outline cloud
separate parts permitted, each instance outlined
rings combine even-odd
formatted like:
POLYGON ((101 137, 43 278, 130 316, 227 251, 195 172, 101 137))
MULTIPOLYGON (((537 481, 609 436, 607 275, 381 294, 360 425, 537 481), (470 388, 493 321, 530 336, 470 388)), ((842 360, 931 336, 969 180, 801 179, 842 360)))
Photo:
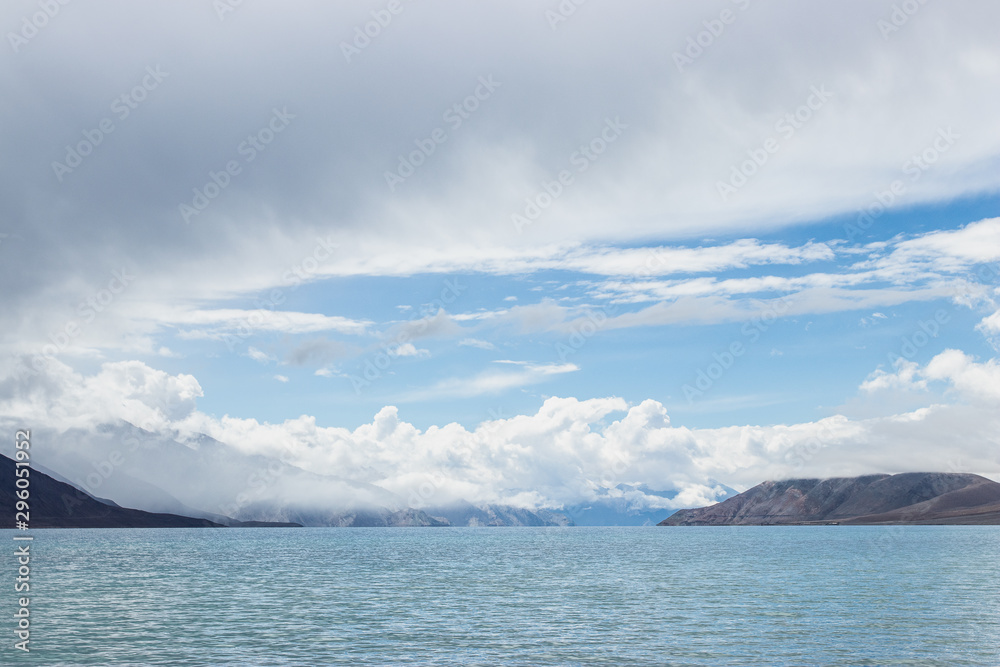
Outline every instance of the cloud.
POLYGON ((486 350, 496 350, 495 346, 491 343, 487 341, 474 338, 464 338, 458 342, 458 346, 473 347, 486 350))
POLYGON ((404 343, 390 348, 389 353, 390 355, 398 357, 426 357, 430 356, 429 350, 416 348, 412 343, 404 343))
POLYGON ((428 315, 396 325, 386 334, 386 338, 402 343, 412 340, 428 338, 445 337, 460 334, 463 330, 444 309, 439 309, 432 315, 428 315))
MULTIPOLYGON (((187 326, 194 325, 199 326, 216 325, 214 332, 245 331, 269 331, 293 334, 310 333, 329 331, 358 335, 365 333, 371 322, 353 320, 338 316, 327 316, 322 314, 287 311, 224 309, 206 310, 180 311, 164 317, 163 321, 174 325, 187 326)), ((200 336, 199 330, 186 332, 189 339, 200 336)))
POLYGON ((278 374, 280 375, 274 375, 274 379, 278 381, 278 382, 285 383, 289 382, 289 378, 286 376, 282 375, 278 374))
POLYGON ((247 352, 247 356, 260 363, 265 364, 276 360, 276 358, 267 354, 253 346, 249 346, 247 352))
POLYGON ((927 389, 929 382, 943 382, 964 400, 982 404, 1000 404, 1000 360, 992 359, 982 363, 975 361, 973 357, 957 349, 947 349, 934 357, 924 366, 901 358, 897 360, 893 372, 877 370, 860 386, 861 390, 870 393, 891 389, 910 391, 927 389))
POLYGON ((900 390, 907 391, 926 390, 927 386, 926 380, 921 378, 919 365, 915 362, 900 358, 896 361, 894 373, 878 369, 868 376, 859 388, 862 392, 871 393, 889 390, 900 390))
POLYGON ((923 371, 923 375, 930 380, 946 381, 967 400, 992 404, 1000 403, 1000 360, 991 359, 984 363, 978 363, 970 356, 959 350, 948 349, 933 358, 923 371))
POLYGON ((995 349, 1000 350, 1000 309, 991 315, 983 318, 980 323, 976 326, 976 330, 985 335, 995 349))
POLYGON ((204 394, 199 383, 191 374, 172 375, 150 367, 139 361, 108 362, 103 364, 94 375, 83 376, 56 359, 49 359, 40 373, 6 377, 0 384, 0 415, 64 430, 73 427, 92 428, 99 424, 121 420, 147 424, 152 428, 163 427, 190 414, 195 408, 195 400, 204 394))
POLYGON ((418 401, 437 399, 445 397, 466 397, 497 393, 542 382, 551 376, 578 371, 580 367, 571 363, 534 364, 526 362, 505 362, 519 365, 524 369, 515 372, 487 370, 469 378, 450 378, 440 381, 407 396, 407 400, 418 401))
POLYGON ((301 342, 289 352, 286 358, 287 363, 296 366, 318 365, 322 366, 334 361, 345 358, 357 350, 353 347, 339 341, 330 340, 325 338, 316 338, 301 342))
MULTIPOLYGON (((670 57, 709 16, 697 5, 646 3, 625 14, 611 4, 576 14, 555 43, 535 4, 524 2, 460 7, 434 1, 424 6, 425 26, 398 32, 348 64, 329 28, 355 25, 361 18, 351 6, 306 3, 315 20, 306 27, 278 6, 240 14, 241 30, 227 44, 236 69, 177 38, 182 33, 201 45, 216 43, 221 28, 194 5, 166 3, 149 18, 134 8, 95 8, 90 15, 61 15, 59 31, 81 36, 90 22, 102 25, 116 50, 95 50, 77 38, 48 40, 42 59, 8 58, 0 66, 3 81, 29 81, 28 103, 1 111, 4 155, 30 155, 0 165, 9 215, 0 252, 17 251, 20 262, 0 261, 0 280, 7 288, 0 328, 19 340, 41 340, 67 319, 61 309, 108 283, 108 267, 125 261, 141 268, 109 331, 134 331, 134 325, 196 327, 188 336, 230 332, 254 311, 213 307, 248 297, 284 301, 302 283, 340 276, 408 276, 422 273, 477 272, 508 275, 562 268, 612 277, 630 276, 651 255, 661 254, 650 275, 825 261, 834 248, 815 243, 797 247, 751 240, 695 247, 690 239, 713 235, 742 236, 856 213, 871 202, 873 189, 907 177, 900 165, 932 144, 942 124, 952 124, 961 138, 906 186, 903 205, 940 202, 997 190, 1000 133, 991 110, 1000 50, 991 31, 1000 9, 981 3, 910 24, 886 41, 873 26, 893 8, 885 2, 755 7, 744 29, 729 32, 689 69, 677 73, 670 57), (90 157, 60 181, 51 168, 123 91, 132 90, 145 63, 162 67, 168 78, 149 96, 90 157), (442 124, 442 111, 461 100, 488 74, 502 86, 404 185, 389 193, 383 176, 418 139, 442 124), (805 102, 812 86, 826 86, 834 96, 734 197, 722 202, 716 185, 775 129, 776 121, 805 102), (573 169, 572 154, 617 116, 629 129, 520 235, 510 220, 563 169, 573 169), (188 225, 179 208, 230 159, 247 167, 188 225), (277 105, 295 118, 250 165, 238 151, 239 138, 266 126, 277 105), (434 81, 396 105, 385 92, 412 89, 403 61, 437 73, 434 81), (88 75, 67 87, 61 62, 81 62, 88 75), (359 121, 345 124, 337 113, 349 99, 359 121), (222 78, 239 94, 213 96, 222 78), (58 113, 40 101, 60 98, 58 113), (457 21, 467 27, 459 35, 447 27, 457 21), (627 247, 657 239, 654 249, 627 247), (782 51, 760 47, 764 43, 783 43, 782 51), (196 314, 171 312, 180 303, 196 314), (263 33, 274 48, 260 48, 263 33)), ((909 245, 910 256, 939 267, 988 257, 996 239, 983 229, 909 245)), ((361 335, 368 323, 341 316, 301 313, 270 331, 361 335)))
MULTIPOLYGON (((82 376, 57 363, 45 375, 21 380, 17 388, 7 379, 0 387, 0 423, 44 422, 48 428, 71 431, 78 442, 101 437, 101 425, 126 419, 181 442, 196 442, 200 434, 210 435, 243 455, 260 457, 262 467, 272 456, 313 473, 346 477, 354 483, 373 484, 428 506, 461 498, 474 502, 501 502, 530 507, 559 507, 593 500, 619 484, 645 484, 654 489, 678 489, 682 496, 664 506, 677 507, 708 499, 717 480, 742 489, 769 478, 821 476, 927 470, 958 470, 1000 475, 995 436, 1000 423, 1000 370, 995 359, 982 363, 951 349, 921 368, 903 365, 900 373, 948 383, 965 402, 931 405, 908 412, 864 420, 852 420, 839 415, 801 424, 693 429, 672 423, 663 404, 651 399, 633 405, 617 397, 584 399, 555 397, 544 400, 536 412, 489 420, 469 429, 454 423, 420 430, 404 420, 394 406, 383 407, 370 422, 352 429, 320 426, 314 417, 304 416, 274 424, 227 416, 219 418, 199 412, 193 403, 202 390, 193 376, 172 376, 135 361, 103 365, 93 376, 82 376)), ((573 366, 518 364, 518 369, 543 375, 572 372, 573 366)), ((207 485, 213 470, 189 470, 191 486, 207 485)), ((489 391, 490 380, 480 386, 489 391)))
POLYGON ((867 328, 875 325, 881 320, 887 319, 887 317, 884 313, 876 312, 868 316, 862 317, 859 322, 860 326, 867 328))

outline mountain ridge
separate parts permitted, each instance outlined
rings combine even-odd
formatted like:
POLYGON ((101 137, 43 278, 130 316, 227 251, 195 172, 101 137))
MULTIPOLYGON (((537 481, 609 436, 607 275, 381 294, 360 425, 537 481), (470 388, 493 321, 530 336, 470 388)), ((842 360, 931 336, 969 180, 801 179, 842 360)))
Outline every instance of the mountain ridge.
POLYGON ((680 510, 657 525, 664 526, 785 525, 803 525, 831 523, 861 525, 910 524, 964 524, 987 525, 1000 524, 1000 484, 981 476, 967 473, 931 473, 875 474, 849 478, 797 479, 764 482, 738 495, 708 507, 680 510))

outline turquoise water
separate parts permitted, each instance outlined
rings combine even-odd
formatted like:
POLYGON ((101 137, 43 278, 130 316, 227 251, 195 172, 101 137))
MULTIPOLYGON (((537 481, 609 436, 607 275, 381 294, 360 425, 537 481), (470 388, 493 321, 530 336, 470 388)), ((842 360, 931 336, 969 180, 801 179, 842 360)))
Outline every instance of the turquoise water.
MULTIPOLYGON (((13 620, 1 620, 0 664, 99 665, 553 664, 669 665, 998 665, 1000 656, 1000 527, 834 527, 646 528, 477 528, 73 530, 32 531, 31 655, 14 650, 13 620)), ((0 560, 0 619, 13 619, 14 531, 0 531, 8 556, 0 560)))

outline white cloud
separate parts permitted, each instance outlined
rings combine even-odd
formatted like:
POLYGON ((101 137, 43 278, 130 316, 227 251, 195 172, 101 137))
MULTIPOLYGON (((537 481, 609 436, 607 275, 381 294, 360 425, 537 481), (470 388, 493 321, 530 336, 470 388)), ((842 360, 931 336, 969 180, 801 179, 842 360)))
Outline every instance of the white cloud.
POLYGON ((139 361, 110 362, 102 364, 94 375, 83 376, 56 359, 48 359, 42 374, 6 378, 0 386, 0 414, 62 430, 74 427, 91 428, 98 424, 122 419, 138 424, 147 424, 151 428, 160 428, 186 416, 194 410, 196 398, 203 395, 201 386, 193 376, 185 374, 171 375, 163 371, 154 369, 139 361))
POLYGON ((1000 309, 998 311, 982 319, 975 329, 980 332, 985 336, 996 349, 1000 350, 1000 309))
POLYGON ((1000 403, 1000 359, 991 359, 984 363, 978 363, 970 356, 959 350, 948 349, 933 358, 926 367, 922 374, 930 380, 947 381, 966 399, 977 402, 1000 403))
POLYGON ((428 400, 446 397, 465 397, 496 393, 516 388, 537 384, 546 380, 550 376, 573 372, 580 370, 578 366, 571 363, 533 364, 526 362, 499 362, 519 365, 523 370, 512 372, 487 370, 468 378, 450 378, 437 382, 406 397, 410 400, 428 400))
POLYGON ((458 346, 473 347, 486 350, 496 350, 495 346, 491 343, 484 340, 473 338, 465 338, 458 342, 458 346))
POLYGON ((247 356, 256 361, 265 364, 277 360, 273 357, 255 347, 249 345, 247 352, 247 356))
POLYGON ((426 357, 430 356, 429 350, 417 348, 411 343, 403 343, 389 348, 389 354, 398 357, 426 357))
POLYGON ((887 372, 881 369, 874 371, 858 388, 865 393, 871 393, 890 389, 908 391, 925 390, 927 386, 926 380, 919 378, 920 372, 919 365, 915 362, 900 358, 896 362, 896 370, 892 372, 887 372))
POLYGON ((357 335, 364 334, 372 323, 368 321, 354 320, 345 317, 290 311, 260 309, 254 310, 232 309, 213 309, 164 312, 160 321, 178 326, 214 326, 214 329, 207 331, 199 329, 182 333, 182 337, 193 338, 219 336, 231 331, 264 331, 294 334, 334 331, 357 335))
MULTIPOLYGON (((401 418, 396 407, 386 406, 370 422, 353 429, 318 426, 314 417, 303 416, 276 424, 226 416, 218 419, 195 410, 194 400, 203 392, 194 377, 184 375, 172 376, 137 362, 106 364, 93 376, 82 376, 55 362, 44 377, 22 379, 15 388, 10 377, 0 385, 0 423, 43 423, 56 430, 76 428, 74 438, 99 437, 97 425, 123 419, 193 443, 202 432, 247 455, 274 456, 314 473, 346 477, 354 482, 375 484, 408 498, 423 484, 433 491, 417 499, 427 505, 458 499, 554 507, 588 501, 621 483, 681 490, 680 499, 664 505, 676 507, 710 500, 714 479, 742 489, 769 478, 843 475, 914 470, 960 470, 1000 474, 996 435, 1000 421, 1000 367, 994 359, 982 364, 957 351, 949 349, 922 369, 901 363, 898 376, 948 382, 961 397, 975 399, 950 405, 933 405, 897 415, 857 421, 838 416, 802 424, 692 429, 672 424, 663 405, 650 399, 632 406, 620 398, 548 398, 535 413, 486 421, 469 430, 455 423, 420 430, 401 418)), ((518 365, 518 369, 543 375, 573 371, 572 365, 518 365)), ((485 391, 498 384, 485 376, 475 379, 485 391)), ((210 479, 211 469, 190 472, 210 479)))
POLYGON ((908 391, 928 389, 928 382, 943 382, 963 399, 971 402, 989 404, 1000 403, 1000 359, 991 359, 982 363, 976 362, 974 358, 957 349, 947 349, 934 357, 923 368, 915 362, 900 358, 896 361, 894 373, 877 369, 861 386, 861 390, 870 393, 892 389, 908 391))
POLYGON ((274 375, 274 379, 282 383, 286 383, 290 381, 288 377, 283 375, 277 374, 278 375, 274 375))

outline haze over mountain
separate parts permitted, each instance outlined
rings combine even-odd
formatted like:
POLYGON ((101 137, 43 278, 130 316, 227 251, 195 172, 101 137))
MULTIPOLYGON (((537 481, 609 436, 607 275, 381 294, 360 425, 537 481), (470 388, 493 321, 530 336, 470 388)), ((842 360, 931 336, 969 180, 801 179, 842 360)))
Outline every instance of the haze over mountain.
MULTIPOLYGON (((29 475, 29 519, 28 524, 30 528, 164 528, 187 527, 223 527, 222 524, 203 519, 166 513, 153 513, 122 507, 108 501, 97 499, 68 484, 57 480, 34 468, 29 475)), ((15 461, 0 454, 0 505, 9 510, 0 521, 0 528, 11 529, 15 528, 14 506, 18 498, 15 494, 15 461)))
POLYGON ((435 484, 424 484, 405 496, 351 477, 367 474, 365 470, 347 469, 344 476, 312 473, 272 456, 248 453, 203 434, 185 437, 176 432, 152 432, 122 421, 89 429, 72 428, 60 433, 43 429, 35 431, 35 465, 94 496, 108 498, 122 506, 200 518, 228 526, 241 522, 288 522, 311 526, 479 526, 652 525, 671 513, 688 498, 725 498, 737 492, 713 481, 707 495, 691 494, 678 489, 655 490, 642 484, 590 485, 588 501, 540 506, 538 491, 529 488, 521 492, 529 504, 520 506, 502 502, 473 502, 444 493, 435 484))
POLYGON ((313 474, 270 457, 246 454, 204 435, 180 442, 165 434, 146 431, 126 422, 102 425, 94 431, 71 429, 55 437, 45 437, 45 431, 36 431, 35 438, 45 446, 35 448, 37 464, 63 482, 110 499, 119 504, 152 512, 198 517, 224 526, 245 523, 292 523, 310 526, 343 526, 567 525, 573 522, 557 512, 488 504, 479 507, 466 502, 425 509, 409 507, 406 500, 380 487, 335 476, 313 474))
MULTIPOLYGON (((675 502, 680 492, 678 490, 660 491, 654 490, 645 485, 619 484, 610 489, 601 489, 598 498, 592 501, 568 507, 565 512, 575 524, 581 526, 626 525, 640 526, 656 524, 676 511, 675 502), (656 504, 648 502, 651 497, 663 499, 661 503, 656 504)), ((720 501, 736 495, 737 491, 726 486, 712 482, 720 501)))
POLYGON ((680 510, 659 524, 669 526, 784 525, 831 523, 863 525, 898 524, 1000 524, 1000 483, 972 474, 946 473, 903 473, 894 475, 879 474, 852 478, 804 479, 765 482, 723 502, 708 507, 680 510))

